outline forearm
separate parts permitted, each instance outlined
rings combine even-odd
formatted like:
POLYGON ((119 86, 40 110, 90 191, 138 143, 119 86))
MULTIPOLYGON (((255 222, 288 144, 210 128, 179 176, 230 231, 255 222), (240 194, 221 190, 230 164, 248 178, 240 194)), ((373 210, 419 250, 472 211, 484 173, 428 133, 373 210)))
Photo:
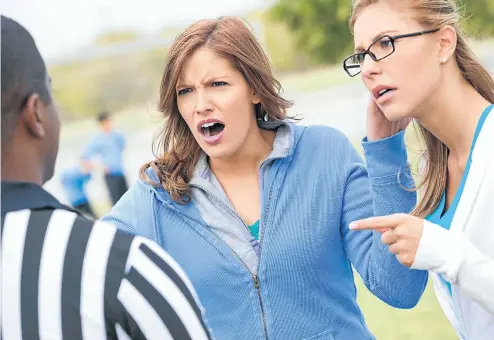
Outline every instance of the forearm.
MULTIPOLYGON (((380 141, 363 143, 368 175, 369 205, 372 205, 372 211, 368 212, 366 217, 375 216, 381 216, 403 212, 410 212, 416 204, 416 193, 405 188, 412 188, 414 184, 407 161, 406 147, 404 141, 404 131, 389 138, 380 141)), ((399 263, 395 255, 389 252, 388 247, 381 242, 381 234, 367 230, 361 237, 367 237, 369 243, 367 252, 364 256, 363 268, 361 274, 368 288, 378 297, 390 305, 401 308, 411 308, 418 302, 427 283, 428 273, 425 271, 411 270, 399 263)), ((360 219, 358 215, 353 220, 360 219)), ((363 233, 361 230, 355 233, 363 233)))
POLYGON ((404 132, 399 133, 386 139, 373 142, 368 142, 364 139, 362 143, 364 149, 364 153, 373 203, 373 216, 382 216, 397 213, 408 213, 413 209, 416 204, 416 193, 413 189, 415 185, 408 162, 407 154, 404 139, 404 132))
POLYGON ((358 231, 349 230, 348 224, 354 221, 373 216, 373 201, 367 177, 364 169, 353 172, 345 193, 342 228, 347 251, 352 262, 370 291, 382 300, 390 305, 400 308, 412 308, 419 300, 427 283, 428 271, 411 270, 399 263, 395 255, 389 252, 388 247, 381 242, 381 235, 377 232, 368 230, 358 231))

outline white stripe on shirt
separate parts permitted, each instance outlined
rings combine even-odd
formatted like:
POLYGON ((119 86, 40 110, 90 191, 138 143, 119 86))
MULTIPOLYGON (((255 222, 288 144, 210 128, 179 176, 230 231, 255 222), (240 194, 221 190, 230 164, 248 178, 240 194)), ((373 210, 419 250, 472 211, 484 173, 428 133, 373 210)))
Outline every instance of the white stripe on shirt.
POLYGON ((94 222, 83 218, 72 212, 64 210, 41 209, 32 211, 26 210, 8 213, 3 218, 1 248, 1 306, 3 311, 1 318, 1 332, 4 340, 20 340, 39 335, 40 339, 69 339, 80 336, 78 332, 82 330, 83 338, 89 340, 119 339, 160 340, 172 339, 171 334, 176 334, 178 338, 183 338, 187 332, 193 340, 209 339, 208 330, 204 329, 202 320, 198 317, 201 307, 196 304, 194 291, 185 274, 168 254, 151 241, 117 231, 115 227, 103 222, 94 222), (32 287, 38 288, 37 298, 33 298, 36 294, 32 287), (79 283, 81 289, 79 297, 78 287, 79 283), (111 254, 111 266, 108 261, 111 254))
POLYGON ((132 264, 137 271, 162 295, 163 295, 171 306, 176 312, 192 339, 208 339, 203 328, 194 311, 190 305, 187 299, 173 281, 164 273, 144 254, 139 249, 134 247, 131 251, 132 264))
POLYGON ((40 266, 38 295, 40 340, 62 339, 61 296, 63 267, 65 262, 65 253, 66 247, 74 221, 77 215, 71 212, 62 210, 55 210, 50 219, 43 246, 40 266))
POLYGON ((4 229, 2 236, 2 290, 2 333, 3 339, 21 339, 22 330, 21 329, 21 282, 23 253, 25 237, 30 215, 30 210, 24 210, 9 214, 5 217, 4 226, 12 225, 14 227, 4 229))
POLYGON ((84 315, 90 315, 95 319, 83 318, 82 329, 84 338, 91 339, 96 339, 105 338, 106 334, 104 307, 104 297, 105 279, 107 268, 107 263, 110 250, 115 234, 115 229, 101 224, 101 222, 96 222, 89 238, 83 268, 81 292, 81 313, 84 315))
POLYGON ((118 295, 118 297, 128 312, 134 319, 145 336, 147 340, 173 340, 164 323, 154 309, 149 303, 133 285, 126 279, 122 281, 122 283, 118 295))
POLYGON ((115 329, 116 327, 116 332, 118 340, 132 340, 131 338, 120 325, 121 324, 117 323, 115 329))
POLYGON ((141 243, 147 246, 154 252, 160 256, 173 270, 180 278, 186 286, 195 299, 198 300, 197 294, 191 282, 188 277, 183 270, 173 258, 166 252, 155 243, 151 242, 147 239, 140 237, 141 243))

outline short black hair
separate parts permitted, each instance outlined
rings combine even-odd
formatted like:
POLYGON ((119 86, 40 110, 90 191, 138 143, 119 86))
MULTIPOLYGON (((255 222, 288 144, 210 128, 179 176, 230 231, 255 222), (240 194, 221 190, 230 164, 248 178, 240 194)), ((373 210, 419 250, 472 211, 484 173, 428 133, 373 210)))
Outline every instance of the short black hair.
POLYGON ((102 112, 101 112, 97 115, 97 119, 100 123, 109 119, 110 117, 110 116, 109 112, 105 111, 102 112))
POLYGON ((12 128, 9 123, 13 121, 22 110, 28 98, 33 94, 37 93, 45 104, 51 104, 52 100, 50 91, 47 81, 47 71, 46 66, 30 33, 21 25, 15 21, 5 16, 1 15, 1 86, 2 136, 12 130, 12 128))

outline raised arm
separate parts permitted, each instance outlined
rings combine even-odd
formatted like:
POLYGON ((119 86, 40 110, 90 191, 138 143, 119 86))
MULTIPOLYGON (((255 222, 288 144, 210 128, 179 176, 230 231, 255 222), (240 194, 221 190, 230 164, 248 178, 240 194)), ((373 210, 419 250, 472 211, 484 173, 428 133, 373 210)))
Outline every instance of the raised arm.
POLYGON ((387 215, 400 212, 405 213, 410 212, 416 203, 416 193, 404 189, 413 185, 413 180, 408 166, 406 150, 404 142, 404 131, 392 136, 375 142, 364 141, 363 145, 367 168, 353 147, 348 142, 348 152, 351 156, 348 165, 347 178, 343 201, 341 229, 347 253, 363 280, 367 288, 375 295, 388 304, 398 308, 412 308, 417 304, 426 286, 428 277, 427 271, 412 270, 399 263, 395 255, 390 253, 387 248, 381 241, 381 234, 375 231, 353 231, 349 229, 349 224, 353 221, 372 216, 387 215))

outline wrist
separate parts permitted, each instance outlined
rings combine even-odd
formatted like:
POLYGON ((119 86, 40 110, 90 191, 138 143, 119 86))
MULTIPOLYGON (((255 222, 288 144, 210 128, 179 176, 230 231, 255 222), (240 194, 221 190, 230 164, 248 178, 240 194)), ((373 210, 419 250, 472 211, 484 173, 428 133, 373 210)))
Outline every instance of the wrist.
POLYGON ((399 131, 371 131, 367 133, 367 141, 371 142, 376 141, 378 141, 386 139, 392 137, 401 132, 401 130, 399 131))
POLYGON ((373 142, 385 139, 386 138, 390 137, 390 135, 387 136, 383 134, 379 134, 369 133, 368 132, 366 140, 369 142, 373 142))
POLYGON ((367 169, 370 178, 380 177, 398 174, 408 167, 408 162, 405 142, 404 139, 404 132, 400 132, 392 136, 375 141, 371 141, 368 136, 362 140, 362 145, 364 152, 364 157, 366 161, 367 169))

